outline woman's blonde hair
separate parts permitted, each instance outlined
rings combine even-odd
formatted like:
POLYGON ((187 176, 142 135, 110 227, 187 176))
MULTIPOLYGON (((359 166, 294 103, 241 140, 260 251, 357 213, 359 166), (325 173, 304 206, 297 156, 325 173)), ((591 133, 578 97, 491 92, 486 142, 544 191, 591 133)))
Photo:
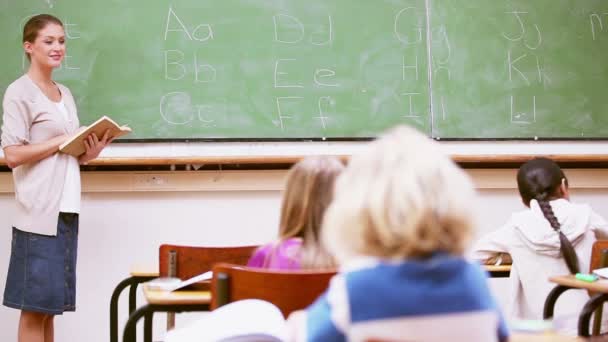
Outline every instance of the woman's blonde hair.
POLYGON ((426 258, 439 250, 454 255, 462 255, 472 233, 473 221, 471 214, 474 192, 471 180, 450 158, 442 153, 438 144, 412 128, 401 126, 391 130, 369 145, 361 154, 354 156, 337 182, 333 201, 325 214, 323 231, 323 242, 340 264, 356 256, 372 256, 387 259, 401 260, 409 258, 426 258))
POLYGON ((324 214, 333 197, 334 181, 343 170, 344 166, 340 160, 334 157, 326 156, 316 156, 303 159, 294 165, 287 174, 287 179, 282 201, 279 231, 279 238, 282 240, 295 237, 303 238, 303 245, 301 251, 301 268, 316 268, 329 267, 334 265, 333 259, 321 245, 320 231, 324 214))

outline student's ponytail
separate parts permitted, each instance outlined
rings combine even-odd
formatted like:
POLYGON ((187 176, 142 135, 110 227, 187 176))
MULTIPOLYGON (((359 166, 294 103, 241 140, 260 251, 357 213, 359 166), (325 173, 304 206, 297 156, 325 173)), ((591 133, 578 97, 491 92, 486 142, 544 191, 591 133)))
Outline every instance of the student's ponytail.
POLYGON ((533 198, 538 201, 541 210, 544 216, 549 222, 551 226, 559 236, 561 253, 571 273, 578 273, 580 270, 578 259, 576 253, 572 244, 561 230, 561 227, 554 213, 549 201, 561 197, 560 188, 563 183, 566 187, 568 183, 566 176, 558 165, 550 159, 546 158, 535 158, 523 164, 518 171, 517 178, 518 187, 522 200, 526 206, 530 206, 530 202, 533 198))
POLYGON ((579 273, 580 269, 578 259, 575 250, 571 243, 560 229, 561 227, 555 215, 549 202, 545 200, 541 199, 537 199, 541 210, 546 219, 548 220, 551 226, 558 234, 560 242, 560 250, 564 258, 568 268, 572 274, 579 273))

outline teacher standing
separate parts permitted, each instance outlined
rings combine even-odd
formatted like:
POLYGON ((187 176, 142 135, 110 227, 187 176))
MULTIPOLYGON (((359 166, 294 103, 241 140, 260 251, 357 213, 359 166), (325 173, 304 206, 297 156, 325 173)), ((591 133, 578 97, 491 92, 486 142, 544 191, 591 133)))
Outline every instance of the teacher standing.
POLYGON ((12 240, 10 261, 2 305, 21 310, 18 331, 18 342, 52 342, 54 338, 54 317, 67 311, 75 311, 75 302, 77 243, 81 195, 80 171, 79 166, 95 158, 110 141, 107 131, 101 141, 93 133, 85 141, 86 152, 78 158, 59 152, 59 146, 80 128, 74 98, 68 88, 52 80, 52 71, 60 66, 66 51, 66 38, 62 22, 54 16, 42 14, 29 19, 23 30, 23 47, 30 64, 28 72, 8 86, 3 101, 3 121, 1 143, 7 164, 12 170, 17 205, 12 224, 12 240))

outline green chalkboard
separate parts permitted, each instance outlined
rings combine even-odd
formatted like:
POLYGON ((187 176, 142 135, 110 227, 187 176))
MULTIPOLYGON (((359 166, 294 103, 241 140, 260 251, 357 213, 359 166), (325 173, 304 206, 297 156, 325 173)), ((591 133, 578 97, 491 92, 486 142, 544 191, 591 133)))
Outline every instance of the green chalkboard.
POLYGON ((535 0, 491 1, 450 0, 268 0, 176 1, 118 0, 99 2, 84 0, 61 0, 18 1, 0 0, 0 41, 5 51, 0 70, 0 92, 28 67, 21 49, 21 26, 32 14, 51 13, 64 20, 68 42, 68 56, 54 78, 69 86, 76 97, 83 125, 105 114, 134 128, 128 139, 266 139, 359 138, 372 137, 387 128, 400 123, 410 124, 436 138, 608 138, 608 103, 602 95, 608 84, 608 4, 600 0, 535 0))
POLYGON ((608 137, 608 58, 608 2, 600 0, 532 0, 500 1, 432 0, 430 5, 432 41, 432 57, 431 69, 435 77, 431 79, 434 115, 433 134, 440 137, 493 138, 497 137, 528 138, 539 137, 572 138, 608 137))

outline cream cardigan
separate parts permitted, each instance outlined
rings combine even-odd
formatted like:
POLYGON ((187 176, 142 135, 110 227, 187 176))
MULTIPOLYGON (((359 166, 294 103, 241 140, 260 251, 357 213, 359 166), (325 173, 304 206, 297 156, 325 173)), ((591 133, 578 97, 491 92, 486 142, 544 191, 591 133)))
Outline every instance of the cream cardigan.
MULTIPOLYGON (((70 122, 60 113, 56 105, 50 101, 27 75, 24 75, 8 86, 3 101, 3 120, 1 140, 2 148, 13 145, 23 145, 43 142, 62 134, 70 134, 77 130, 79 126, 76 107, 73 97, 68 88, 60 84, 58 86, 68 112, 70 122)), ((46 235, 56 235, 60 202, 66 176, 69 156, 61 153, 57 153, 37 162, 18 166, 12 170, 17 202, 17 208, 12 225, 21 230, 46 235)))

